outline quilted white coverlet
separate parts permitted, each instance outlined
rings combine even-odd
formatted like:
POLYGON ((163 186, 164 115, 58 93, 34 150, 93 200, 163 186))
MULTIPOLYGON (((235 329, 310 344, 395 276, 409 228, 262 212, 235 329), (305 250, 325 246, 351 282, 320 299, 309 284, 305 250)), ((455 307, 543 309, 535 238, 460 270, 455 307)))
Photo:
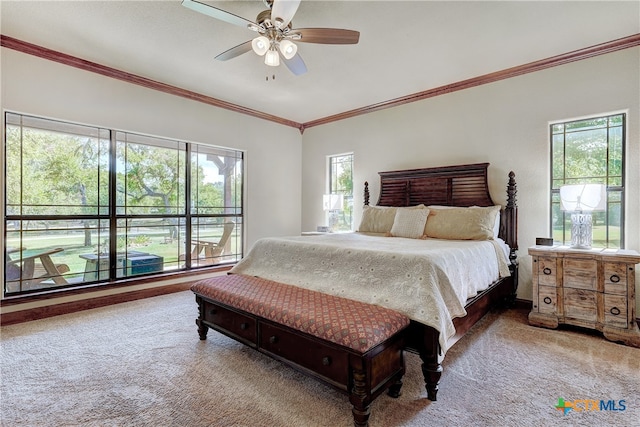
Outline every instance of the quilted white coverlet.
POLYGON ((391 237, 364 233, 337 233, 333 234, 260 239, 246 256, 232 269, 231 273, 250 275, 319 291, 393 309, 406 315, 412 319, 432 327, 440 332, 440 344, 444 354, 448 339, 456 333, 451 319, 466 315, 464 307, 467 298, 474 296, 500 277, 509 276, 506 255, 493 241, 458 241, 431 239, 426 240, 391 237))

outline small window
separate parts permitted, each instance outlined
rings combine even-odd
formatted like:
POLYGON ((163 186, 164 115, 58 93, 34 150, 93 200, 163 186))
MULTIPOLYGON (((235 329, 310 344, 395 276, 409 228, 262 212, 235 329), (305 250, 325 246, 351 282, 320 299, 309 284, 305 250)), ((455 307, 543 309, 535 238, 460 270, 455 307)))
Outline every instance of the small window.
POLYGON ((564 244, 571 243, 571 214, 561 210, 560 187, 569 184, 603 184, 606 188, 606 201, 604 211, 593 212, 593 247, 624 248, 624 203, 625 199, 624 178, 624 163, 626 132, 626 114, 621 113, 572 121, 554 123, 550 125, 551 151, 551 231, 554 241, 564 244))
POLYGON ((328 219, 328 224, 333 231, 351 231, 353 228, 353 154, 344 154, 329 157, 329 194, 336 195, 342 195, 342 205, 341 209, 327 211, 328 219))

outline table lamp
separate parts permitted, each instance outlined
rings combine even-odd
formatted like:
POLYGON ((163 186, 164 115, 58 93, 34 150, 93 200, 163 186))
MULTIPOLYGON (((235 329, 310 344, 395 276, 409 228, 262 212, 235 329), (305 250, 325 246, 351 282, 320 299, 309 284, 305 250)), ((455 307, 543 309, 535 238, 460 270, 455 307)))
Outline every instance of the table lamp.
POLYGON ((329 230, 333 232, 333 228, 337 220, 336 216, 336 212, 343 210, 343 201, 344 199, 342 194, 324 194, 323 197, 323 210, 328 211, 329 213, 329 230))
POLYGON ((606 207, 606 187, 602 184, 574 184, 570 185, 565 185, 560 187, 561 210, 571 212, 572 229, 571 227, 571 248, 578 249, 591 249, 592 245, 592 217, 591 212, 596 211, 603 211, 606 207))

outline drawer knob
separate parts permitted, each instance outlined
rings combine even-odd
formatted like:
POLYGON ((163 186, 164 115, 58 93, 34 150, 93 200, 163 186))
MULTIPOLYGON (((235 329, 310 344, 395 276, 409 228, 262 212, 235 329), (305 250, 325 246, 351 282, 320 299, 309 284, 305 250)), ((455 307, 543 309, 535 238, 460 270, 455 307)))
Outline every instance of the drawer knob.
POLYGON ((249 329, 247 328, 249 327, 248 323, 244 322, 240 324, 240 328, 243 330, 249 329))
POLYGON ((212 315, 214 315, 218 312, 217 311, 216 309, 212 309, 208 312, 212 315))
POLYGON ((548 275, 550 275, 552 271, 551 270, 550 268, 546 267, 543 270, 543 274, 548 275))
POLYGON ((545 304, 551 304, 552 302, 551 298, 549 297, 545 297, 543 301, 544 301, 545 304))
POLYGON ((272 344, 273 344, 277 343, 278 339, 276 336, 272 336, 269 338, 269 342, 272 344))
POLYGON ((621 280, 619 276, 615 274, 613 274, 612 276, 611 274, 610 281, 613 283, 617 283, 621 280))
POLYGON ((329 366, 331 363, 332 362, 330 357, 326 356, 322 358, 322 364, 325 366, 329 366))
POLYGON ((616 316, 621 314, 621 310, 620 309, 616 307, 612 307, 610 310, 610 312, 611 314, 616 316))

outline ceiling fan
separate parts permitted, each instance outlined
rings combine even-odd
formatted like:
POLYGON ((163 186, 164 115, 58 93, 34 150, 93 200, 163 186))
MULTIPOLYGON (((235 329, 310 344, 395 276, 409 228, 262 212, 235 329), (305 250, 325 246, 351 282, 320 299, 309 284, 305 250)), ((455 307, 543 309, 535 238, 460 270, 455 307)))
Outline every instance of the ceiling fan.
POLYGON ((262 0, 269 9, 258 14, 255 22, 246 19, 231 13, 194 0, 183 0, 182 5, 195 11, 229 23, 247 28, 258 33, 257 37, 234 47, 216 56, 218 60, 225 61, 236 57, 252 50, 257 54, 265 57, 265 64, 269 66, 278 66, 282 57, 285 64, 293 74, 298 75, 306 73, 307 69, 305 63, 297 52, 297 46, 294 42, 326 44, 358 44, 360 32, 351 30, 328 28, 311 28, 293 29, 291 21, 298 8, 301 0, 262 0))

